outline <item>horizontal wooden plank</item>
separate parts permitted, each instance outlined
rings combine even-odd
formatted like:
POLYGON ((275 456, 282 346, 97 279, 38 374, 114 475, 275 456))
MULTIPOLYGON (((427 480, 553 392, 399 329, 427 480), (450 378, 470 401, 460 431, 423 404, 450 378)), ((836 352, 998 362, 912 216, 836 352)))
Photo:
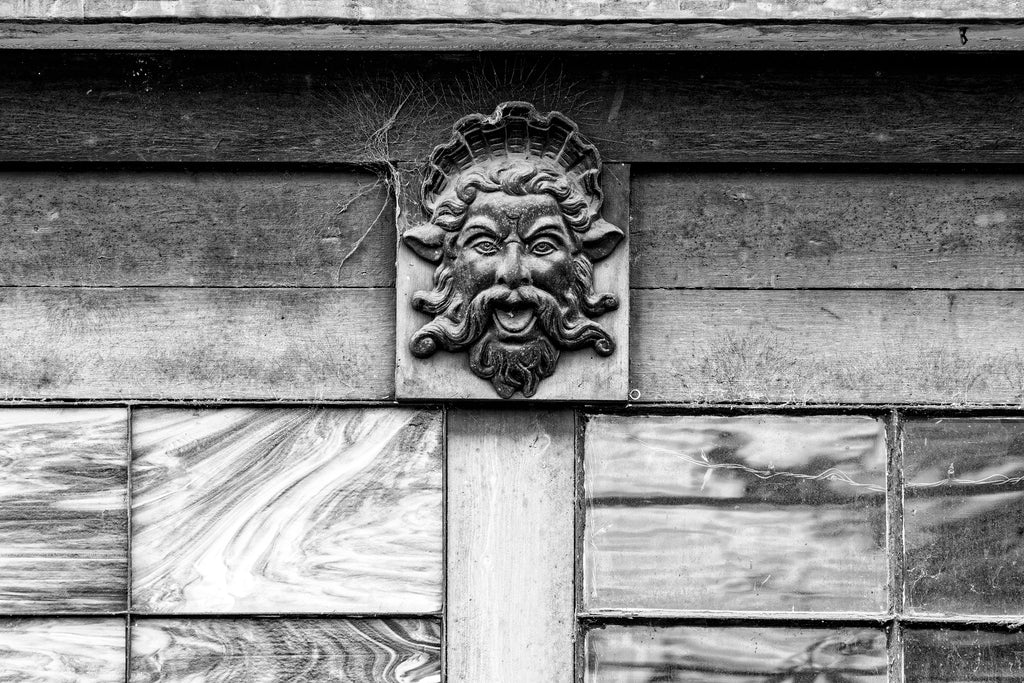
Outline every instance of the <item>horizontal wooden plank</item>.
POLYGON ((440 611, 442 598, 442 424, 440 411, 393 408, 371 409, 347 408, 238 408, 199 410, 151 408, 134 411, 132 427, 132 597, 134 610, 151 613, 422 613, 440 611))
POLYGON ((797 54, 722 53, 659 55, 460 55, 387 54, 75 53, 13 52, 0 76, 0 162, 50 161, 155 162, 233 161, 364 162, 424 159, 434 146, 448 139, 453 121, 468 113, 492 111, 496 101, 530 99, 542 110, 558 109, 577 120, 608 160, 628 162, 917 162, 954 163, 1017 162, 1024 160, 1024 144, 1017 128, 1024 113, 1022 65, 1003 55, 978 55, 966 61, 955 55, 909 55, 898 60, 876 53, 818 55, 811 61, 797 54))
POLYGON ((378 681, 382 683, 429 683, 440 680, 440 623, 425 619, 279 619, 147 619, 134 621, 131 630, 130 680, 136 682, 213 680, 218 681, 378 681))
POLYGON ((367 289, 7 288, 0 289, 0 349, 0 397, 149 398, 386 399, 393 394, 394 295, 391 289, 367 289))
POLYGON ((947 21, 836 22, 784 23, 642 22, 647 17, 637 16, 638 21, 606 23, 475 22, 393 23, 238 23, 168 23, 150 22, 72 23, 60 22, 30 23, 18 22, 0 23, 0 49, 187 50, 463 51, 554 50, 629 52, 656 51, 725 50, 962 51, 1024 50, 1024 25, 1016 22, 977 22, 958 24, 947 21))
POLYGON ((453 2, 449 0, 363 0, 357 3, 346 0, 246 0, 195 0, 167 3, 142 0, 20 0, 2 6, 0 18, 96 19, 193 18, 325 18, 366 21, 413 19, 617 19, 642 18, 696 19, 707 18, 740 19, 785 19, 789 20, 830 19, 926 18, 957 19, 989 17, 998 18, 1018 18, 1024 15, 1024 5, 1018 0, 836 0, 828 2, 817 0, 740 0, 727 2, 720 0, 650 0, 627 2, 616 0, 595 0, 589 3, 570 0, 485 0, 481 2, 453 2))
MULTIPOLYGON (((631 384, 636 402, 730 402, 737 401, 879 403, 1022 404, 1024 395, 1024 292, 840 290, 636 290, 632 291, 631 384)), ((394 293, 390 289, 0 288, 0 346, 7 351, 0 360, 0 396, 8 398, 93 398, 379 400, 393 397, 394 293)))
POLYGON ((876 403, 1024 404, 1024 292, 980 292, 820 290, 777 291, 633 290, 631 385, 642 401, 738 401, 876 403))
POLYGON ((393 212, 386 203, 387 190, 369 173, 262 172, 238 173, 140 172, 0 173, 0 219, 6 228, 0 235, 0 285, 185 286, 391 286, 394 282, 394 251, 393 212))
MULTIPOLYGON (((34 409, 12 408, 0 410, 0 612, 9 614, 57 612, 66 613, 112 612, 126 609, 128 593, 128 516, 127 512, 128 418, 125 408, 42 408, 34 409)), ((0 654, 0 669, 8 671, 7 662, 0 654)), ((3 629, 0 625, 0 643, 4 643, 3 629)))
POLYGON ((23 683, 52 683, 56 681, 89 681, 93 683, 123 683, 125 677, 126 632, 124 619, 106 618, 43 619, 19 618, 15 619, 0 619, 0 669, 6 679, 23 683))
POLYGON ((701 287, 804 288, 810 287, 937 288, 1024 288, 1024 179, 1015 174, 983 174, 709 173, 650 170, 634 174, 631 213, 633 217, 633 287, 701 287))

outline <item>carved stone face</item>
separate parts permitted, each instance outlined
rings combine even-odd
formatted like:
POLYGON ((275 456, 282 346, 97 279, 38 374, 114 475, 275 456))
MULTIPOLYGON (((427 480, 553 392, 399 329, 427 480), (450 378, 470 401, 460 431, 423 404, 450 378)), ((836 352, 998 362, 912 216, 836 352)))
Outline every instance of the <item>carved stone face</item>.
POLYGON ((405 230, 402 241, 424 259, 437 264, 433 290, 414 293, 412 307, 434 317, 414 334, 409 345, 414 356, 425 359, 439 350, 468 351, 470 371, 491 382, 500 397, 508 398, 518 391, 527 397, 534 395, 540 382, 554 373, 560 353, 590 347, 605 357, 615 350, 614 340, 593 318, 618 307, 618 299, 613 294, 594 294, 591 262, 609 254, 623 237, 617 227, 586 214, 581 194, 572 192, 564 176, 520 162, 500 165, 464 177, 451 201, 430 222, 405 230))
POLYGON ((521 295, 520 288, 535 288, 551 296, 563 309, 566 305, 565 293, 570 291, 574 280, 573 259, 579 252, 578 241, 566 225, 556 200, 549 195, 514 196, 496 192, 481 193, 468 209, 463 227, 455 241, 454 282, 463 299, 469 301, 491 288, 495 295, 491 304, 494 339, 509 345, 528 343, 540 333, 536 297, 521 295))

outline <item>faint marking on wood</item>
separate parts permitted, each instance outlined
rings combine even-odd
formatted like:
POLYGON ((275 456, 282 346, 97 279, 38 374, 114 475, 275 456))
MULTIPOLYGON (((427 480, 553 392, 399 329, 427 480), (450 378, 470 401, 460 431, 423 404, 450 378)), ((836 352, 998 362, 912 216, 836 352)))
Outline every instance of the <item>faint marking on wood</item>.
POLYGON ((390 286, 394 280, 392 239, 383 224, 372 227, 375 217, 391 210, 384 191, 375 187, 373 175, 359 173, 176 173, 143 171, 130 173, 76 173, 10 172, 0 174, 0 217, 6 228, 0 235, 0 285, 87 285, 92 286, 157 285, 196 286, 390 286), (352 249, 363 238, 361 251, 352 249))
POLYGON ((573 682, 575 617, 574 594, 574 429, 572 411, 524 410, 504 406, 493 410, 455 410, 449 413, 447 481, 448 556, 446 657, 449 683, 518 683, 522 681, 573 682))
POLYGON ((393 392, 394 295, 392 290, 374 289, 23 288, 0 288, 0 349, 0 397, 9 398, 263 398, 321 400, 354 398, 377 400, 389 398, 393 392))

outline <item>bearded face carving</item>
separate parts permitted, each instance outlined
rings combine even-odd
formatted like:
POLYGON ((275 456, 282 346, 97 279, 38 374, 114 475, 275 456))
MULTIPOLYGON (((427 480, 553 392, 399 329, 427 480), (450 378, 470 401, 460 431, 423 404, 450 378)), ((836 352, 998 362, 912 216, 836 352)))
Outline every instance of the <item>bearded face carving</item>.
POLYGON ((580 137, 575 125, 556 112, 544 118, 525 103, 506 103, 491 118, 467 117, 455 125, 455 139, 434 151, 423 194, 429 222, 405 230, 401 238, 416 254, 436 265, 432 290, 414 293, 412 307, 434 318, 413 334, 409 348, 416 358, 427 358, 438 352, 468 352, 470 371, 490 381, 498 395, 508 399, 518 390, 524 397, 534 396, 540 382, 554 373, 561 353, 592 347, 602 357, 615 352, 615 340, 595 319, 619 306, 616 295, 593 291, 593 263, 609 255, 623 237, 622 230, 599 218, 601 194, 598 184, 600 161, 595 148, 580 137))

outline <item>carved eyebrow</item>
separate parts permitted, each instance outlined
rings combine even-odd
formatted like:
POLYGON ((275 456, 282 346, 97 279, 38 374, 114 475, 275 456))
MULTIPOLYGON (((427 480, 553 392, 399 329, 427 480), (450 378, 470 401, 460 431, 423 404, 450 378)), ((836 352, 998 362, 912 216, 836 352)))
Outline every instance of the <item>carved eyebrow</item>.
POLYGON ((543 236, 551 237, 564 244, 566 241, 564 227, 561 223, 557 222, 550 218, 544 218, 540 219, 527 228, 521 237, 525 240, 531 240, 543 236))
POLYGON ((486 217, 476 217, 467 225, 463 227, 462 234, 463 240, 467 240, 477 236, 483 234, 496 239, 500 239, 501 235, 494 221, 486 217))

